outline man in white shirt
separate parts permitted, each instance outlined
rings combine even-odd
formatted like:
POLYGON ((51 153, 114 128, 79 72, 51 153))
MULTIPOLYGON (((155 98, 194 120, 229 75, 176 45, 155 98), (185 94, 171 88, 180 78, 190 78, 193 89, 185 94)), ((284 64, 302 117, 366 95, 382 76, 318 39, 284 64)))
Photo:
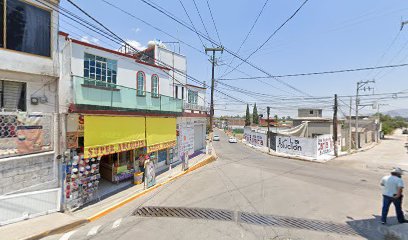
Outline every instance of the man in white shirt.
POLYGON ((389 208, 392 202, 394 204, 397 216, 398 222, 401 223, 407 223, 408 220, 405 220, 404 214, 402 210, 402 202, 403 196, 402 194, 404 186, 404 182, 401 178, 403 171, 399 168, 395 168, 391 171, 391 175, 383 177, 380 184, 384 187, 382 192, 383 196, 383 204, 381 222, 382 224, 386 224, 389 208))

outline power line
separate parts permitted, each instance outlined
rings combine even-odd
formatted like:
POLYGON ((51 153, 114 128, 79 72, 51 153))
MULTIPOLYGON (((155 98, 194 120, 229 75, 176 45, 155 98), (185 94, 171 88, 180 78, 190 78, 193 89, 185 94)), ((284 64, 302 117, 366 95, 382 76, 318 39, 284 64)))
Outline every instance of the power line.
MULTIPOLYGON (((286 25, 291 19, 297 15, 297 14, 309 0, 305 0, 297 10, 286 20, 266 39, 263 43, 250 54, 248 56, 245 60, 247 60, 262 48, 272 37, 276 35, 276 33, 286 25)), ((237 68, 243 64, 243 62, 242 62, 239 64, 232 70, 223 76, 228 75, 232 72, 237 68)))
MULTIPOLYGON (((252 32, 252 31, 257 23, 265 8, 265 7, 269 1, 270 0, 266 0, 263 5, 261 9, 251 27, 246 35, 244 39, 241 43, 237 51, 237 53, 239 53, 242 47, 245 43, 252 32)), ((235 59, 233 56, 229 64, 232 64, 235 59)), ((223 78, 226 74, 226 72, 225 70, 222 76, 223 78)))
POLYGON ((408 66, 408 63, 403 63, 405 64, 390 65, 371 67, 360 68, 350 69, 335 70, 319 72, 299 73, 293 74, 279 75, 265 76, 251 77, 231 78, 223 78, 217 80, 224 81, 240 80, 253 79, 276 78, 292 77, 305 76, 315 75, 332 74, 350 72, 363 71, 376 69, 395 68, 408 66))
POLYGON ((210 36, 205 25, 202 17, 197 5, 195 0, 192 0, 194 4, 196 10, 198 14, 202 24, 206 33, 208 37, 209 39, 210 37, 210 36))
POLYGON ((208 0, 206 0, 207 6, 210 13, 213 24, 217 35, 217 37, 219 41, 220 45, 222 45, 219 33, 214 19, 211 9, 210 5, 208 0))
MULTIPOLYGON (((111 30, 101 23, 87 13, 77 5, 70 0, 68 0, 69 2, 86 15, 107 30, 110 34, 109 36, 112 36, 121 41, 122 43, 127 45, 131 48, 140 53, 145 54, 145 53, 140 51, 136 49, 118 36, 114 33, 111 30)), ((202 82, 193 77, 183 73, 179 69, 173 68, 173 71, 176 70, 175 72, 180 75, 184 75, 191 80, 200 84, 202 84, 202 82)), ((63 9, 63 8, 50 2, 46 2, 59 9, 63 9)), ((55 9, 52 7, 38 0, 35 0, 45 6, 55 9)), ((224 93, 219 91, 221 93, 233 99, 237 100, 237 98, 232 97, 224 93)), ((107 36, 103 34, 94 30, 92 31, 94 31, 99 34, 105 37, 107 36)), ((167 66, 168 65, 158 60, 156 61, 161 62, 163 66, 167 66)), ((91 24, 92 23, 88 23, 89 25, 94 27, 97 28, 96 26, 91 24)), ((163 70, 164 74, 165 73, 171 77, 171 75, 163 70)), ((85 25, 80 22, 81 21, 75 21, 78 23, 82 25, 85 25)), ((66 15, 69 18, 74 21, 76 20, 66 15)), ((109 38, 110 40, 119 43, 116 41, 111 38, 109 38)), ((181 83, 177 80, 175 81, 179 82, 182 85, 186 85, 181 83)), ((81 19, 80 17, 76 16, 77 18, 81 19)), ((57 12, 61 13, 58 9, 57 12)), ((89 27, 88 28, 92 30, 93 29, 89 27)))
MULTIPOLYGON (((214 44, 218 44, 214 40, 204 35, 200 32, 196 31, 191 27, 187 24, 173 16, 172 14, 168 13, 168 11, 161 9, 153 4, 145 0, 140 0, 149 6, 160 12, 178 23, 191 31, 198 33, 202 37, 214 44)), ((256 69, 269 76, 273 76, 265 70, 257 66, 241 57, 232 51, 225 47, 224 46, 224 50, 233 56, 244 62, 250 66, 256 69)), ((300 93, 307 96, 312 96, 307 93, 306 93, 287 83, 279 79, 275 78, 276 81, 300 93)))
POLYGON ((188 18, 196 33, 199 39, 202 44, 203 48, 205 48, 205 45, 197 31, 197 30, 188 13, 184 5, 181 0, 179 0, 179 1, 182 6, 182 7, 188 18))

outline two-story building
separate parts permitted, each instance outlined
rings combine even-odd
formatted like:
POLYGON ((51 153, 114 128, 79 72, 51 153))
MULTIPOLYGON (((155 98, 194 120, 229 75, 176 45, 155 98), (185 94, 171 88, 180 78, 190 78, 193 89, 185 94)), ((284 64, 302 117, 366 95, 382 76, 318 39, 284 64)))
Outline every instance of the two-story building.
POLYGON ((182 100, 183 104, 183 111, 182 115, 177 117, 177 130, 178 134, 177 141, 177 151, 178 161, 183 160, 187 154, 190 158, 191 157, 203 151, 206 145, 206 132, 207 118, 209 111, 206 101, 206 87, 189 84, 187 80, 187 58, 183 55, 170 50, 160 43, 151 43, 143 53, 136 54, 140 59, 150 63, 170 68, 170 77, 172 92, 174 98, 182 100))
POLYGON ((183 109, 182 100, 172 97, 173 84, 170 72, 170 68, 138 59, 134 54, 114 50, 95 45, 71 38, 68 34, 61 32, 59 41, 62 61, 59 100, 62 106, 66 128, 65 135, 60 143, 66 148, 64 187, 65 206, 69 209, 75 208, 110 193, 115 192, 132 184, 134 174, 144 170, 143 162, 147 158, 154 162, 157 173, 167 169, 175 157, 177 135, 176 118, 182 115, 183 109))
POLYGON ((0 0, 0 180, 0 225, 9 223, 60 210, 59 157, 60 151, 58 147, 59 135, 58 97, 59 77, 58 36, 58 13, 51 8, 49 4, 60 4, 57 0, 40 1, 26 0, 0 0))

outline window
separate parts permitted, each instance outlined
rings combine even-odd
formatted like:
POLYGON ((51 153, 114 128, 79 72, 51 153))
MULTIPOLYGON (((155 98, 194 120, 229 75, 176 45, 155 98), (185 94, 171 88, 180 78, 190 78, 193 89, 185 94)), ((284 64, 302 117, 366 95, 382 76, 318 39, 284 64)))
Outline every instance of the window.
POLYGON ((182 87, 182 99, 184 99, 184 87, 182 87))
POLYGON ((14 111, 18 110, 22 111, 26 111, 26 83, 0 80, 0 107, 1 109, 5 109, 7 111, 14 111))
POLYGON ((175 98, 178 99, 178 86, 175 86, 175 98))
POLYGON ((115 87, 117 80, 117 61, 97 56, 91 54, 85 53, 84 56, 84 77, 87 78, 86 83, 90 85, 93 85, 107 87, 115 87))
POLYGON ((138 72, 137 73, 137 95, 140 96, 145 96, 145 76, 144 72, 140 71, 138 72))
POLYGON ((188 90, 188 103, 195 104, 197 104, 198 100, 198 92, 196 91, 188 90))
POLYGON ((2 28, 0 32, 2 36, 0 40, 2 40, 1 46, 5 47, 9 49, 34 54, 49 57, 51 56, 51 12, 21 1, 13 0, 0 0, 2 3, 0 4, 2 13, 1 14, 2 28), (4 30, 3 22, 5 17, 6 24, 5 29, 6 40, 3 38, 4 30), (6 8, 6 16, 3 15, 4 7, 6 8))
POLYGON ((313 110, 310 110, 310 114, 313 114, 313 110))
POLYGON ((152 97, 159 97, 159 79, 158 75, 154 74, 153 74, 151 78, 151 91, 152 97))

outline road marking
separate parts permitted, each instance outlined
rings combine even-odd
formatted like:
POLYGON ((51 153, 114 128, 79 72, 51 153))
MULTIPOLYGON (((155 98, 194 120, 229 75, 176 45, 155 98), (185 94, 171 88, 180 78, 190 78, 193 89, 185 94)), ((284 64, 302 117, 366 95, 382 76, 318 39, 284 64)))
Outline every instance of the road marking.
POLYGON ((121 223, 122 219, 123 218, 121 218, 117 220, 113 223, 112 228, 113 229, 117 228, 117 226, 118 228, 121 223))
POLYGON ((90 230, 87 235, 87 236, 91 236, 96 235, 98 231, 101 226, 102 225, 97 225, 99 226, 96 226, 91 229, 90 230))
POLYGON ((68 232, 63 235, 60 239, 61 240, 69 240, 69 238, 78 230, 75 230, 68 232))

